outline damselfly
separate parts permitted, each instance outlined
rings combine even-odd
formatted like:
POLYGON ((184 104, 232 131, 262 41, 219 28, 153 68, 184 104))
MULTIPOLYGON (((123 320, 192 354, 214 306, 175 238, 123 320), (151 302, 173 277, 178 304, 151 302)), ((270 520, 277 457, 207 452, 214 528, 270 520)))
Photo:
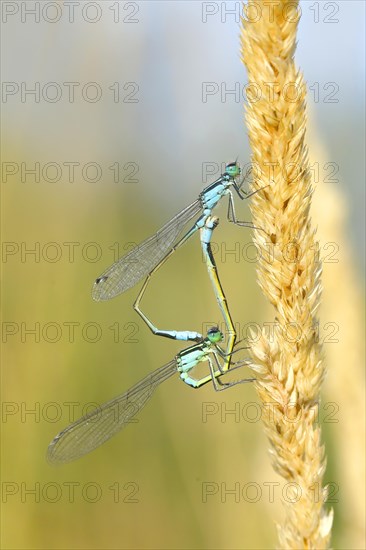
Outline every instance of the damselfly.
MULTIPOLYGON (((79 419, 58 434, 48 446, 48 460, 52 463, 66 463, 77 459, 94 450, 120 431, 131 422, 135 416, 145 405, 151 397, 156 388, 163 382, 178 372, 183 381, 192 387, 198 388, 210 381, 222 376, 222 368, 218 366, 221 358, 225 355, 219 344, 223 339, 223 335, 216 326, 209 330, 205 339, 180 352, 173 360, 148 375, 134 386, 121 395, 104 404, 92 413, 79 419), (208 361, 210 374, 198 379, 193 378, 189 372, 201 361, 208 361), (210 354, 215 360, 211 360, 210 354)), ((254 379, 245 379, 235 383, 249 382, 254 379)), ((240 367, 246 362, 239 362, 234 368, 240 367)), ((222 387, 214 385, 215 389, 222 389, 222 387)))
MULTIPOLYGON (((225 171, 220 177, 201 192, 198 199, 184 209, 168 222, 155 234, 144 241, 118 260, 95 280, 92 291, 93 299, 97 301, 108 300, 116 296, 132 287, 145 277, 151 277, 175 251, 187 241, 198 229, 202 228, 215 207, 224 196, 228 195, 229 200, 227 217, 229 221, 241 226, 255 228, 251 222, 239 221, 236 217, 232 188, 234 189, 241 200, 248 198, 259 190, 247 193, 241 189, 244 179, 237 181, 242 173, 237 161, 226 165, 225 171), (181 239, 175 242, 182 230, 190 220, 201 212, 201 214, 194 224, 184 235, 181 239)), ((148 283, 147 280, 138 297, 139 301, 148 283)))

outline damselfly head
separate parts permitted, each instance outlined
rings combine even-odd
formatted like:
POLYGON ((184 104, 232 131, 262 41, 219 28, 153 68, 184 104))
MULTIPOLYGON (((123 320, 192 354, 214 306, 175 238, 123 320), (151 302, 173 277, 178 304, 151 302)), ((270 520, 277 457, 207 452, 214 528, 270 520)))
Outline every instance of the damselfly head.
POLYGON ((226 165, 225 172, 227 175, 234 179, 240 175, 241 171, 239 164, 235 161, 226 165))
POLYGON ((219 342, 223 341, 224 337, 223 333, 220 331, 218 327, 213 327, 208 330, 207 335, 208 340, 212 343, 215 344, 219 342))

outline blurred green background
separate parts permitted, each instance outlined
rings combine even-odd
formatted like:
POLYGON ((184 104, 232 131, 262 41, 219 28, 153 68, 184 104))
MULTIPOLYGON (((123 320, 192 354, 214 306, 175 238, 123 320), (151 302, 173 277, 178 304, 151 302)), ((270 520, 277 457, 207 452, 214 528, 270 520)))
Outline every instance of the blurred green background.
MULTIPOLYGON (((134 425, 81 461, 55 469, 44 460, 48 443, 58 431, 82 414, 87 404, 105 402, 169 360, 184 346, 151 335, 132 308, 138 287, 107 303, 93 303, 90 293, 93 280, 125 249, 156 231, 170 217, 197 197, 202 188, 220 174, 223 164, 236 158, 246 164, 250 155, 243 118, 242 88, 247 78, 239 57, 239 28, 235 15, 225 14, 224 8, 238 10, 239 2, 81 2, 74 6, 74 21, 70 22, 70 9, 61 2, 41 3, 40 22, 22 8, 35 9, 35 2, 3 2, 2 80, 6 83, 1 129, 7 138, 2 147, 2 330, 2 548, 267 548, 276 545, 275 521, 280 519, 284 483, 271 470, 266 440, 258 416, 258 399, 250 384, 217 394, 210 385, 194 392, 175 377, 160 388, 134 425), (39 102, 21 90, 35 88, 40 85, 39 102), (95 82, 102 95, 96 102, 91 99, 95 88, 84 84, 95 82), (77 83, 74 102, 67 99, 71 81, 77 83), (40 164, 40 178, 25 172, 40 164), (114 164, 119 163, 118 182, 114 180, 114 164), (204 99, 202 90, 206 84, 212 93, 204 99), (70 163, 74 163, 74 178, 70 178, 70 163), (114 101, 118 82, 119 101, 114 101)), ((340 204, 327 234, 319 217, 319 236, 342 245, 337 263, 325 265, 325 280, 339 281, 337 300, 346 287, 355 305, 348 314, 335 306, 335 294, 324 293, 324 320, 338 324, 339 338, 324 348, 334 359, 324 386, 324 401, 338 404, 337 421, 323 424, 328 453, 327 479, 335 493, 331 504, 336 510, 333 547, 362 548, 362 494, 356 493, 346 471, 353 468, 362 487, 364 447, 359 432, 363 420, 352 414, 356 436, 344 428, 348 401, 362 406, 364 382, 362 375, 362 302, 358 273, 363 269, 363 174, 364 129, 363 125, 364 67, 363 35, 364 7, 363 2, 333 2, 335 15, 317 3, 303 2, 297 59, 310 88, 309 101, 313 131, 325 152, 310 148, 314 162, 320 162, 319 189, 327 176, 325 162, 337 163, 337 182, 330 185, 326 201, 332 218, 334 192, 340 204), (344 368, 351 331, 355 370, 344 393, 333 386, 336 360, 344 368), (340 461, 340 449, 354 445, 350 464, 340 461), (362 391, 358 402, 351 391, 355 386, 362 391), (327 102, 328 93, 335 91, 336 102, 327 102), (346 404, 338 405, 346 392, 346 404)), ((221 320, 202 261, 196 235, 154 278, 142 306, 160 328, 204 331, 221 320)), ((227 224, 225 204, 216 211, 222 221, 215 235, 216 258, 231 310, 241 337, 247 336, 248 325, 274 320, 256 283, 250 232, 227 224)), ((247 204, 237 206, 240 219, 251 219, 247 204)))

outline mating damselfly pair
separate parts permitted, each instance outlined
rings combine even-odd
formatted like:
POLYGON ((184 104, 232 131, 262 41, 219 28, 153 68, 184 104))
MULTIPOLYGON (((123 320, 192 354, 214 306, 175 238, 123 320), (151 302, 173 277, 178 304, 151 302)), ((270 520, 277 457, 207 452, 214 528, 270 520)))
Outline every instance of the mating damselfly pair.
POLYGON ((196 201, 191 204, 163 226, 158 232, 118 260, 99 277, 95 281, 92 292, 93 298, 97 301, 110 299, 132 287, 145 277, 145 281, 134 304, 134 308, 154 334, 182 341, 194 341, 194 344, 178 353, 173 360, 148 375, 129 390, 73 423, 57 435, 50 444, 48 450, 48 461, 55 463, 65 463, 76 459, 92 451, 109 439, 127 425, 149 400, 157 386, 177 372, 185 383, 197 389, 212 380, 215 390, 224 389, 235 384, 249 382, 252 378, 228 383, 222 382, 221 377, 227 373, 248 363, 248 361, 231 362, 234 352, 247 348, 237 348, 235 329, 220 280, 211 247, 212 234, 218 223, 218 218, 212 216, 212 211, 225 195, 229 196, 228 220, 240 226, 255 227, 249 222, 239 221, 236 217, 232 188, 242 200, 247 198, 258 191, 247 194, 241 189, 244 179, 238 181, 241 174, 240 166, 235 162, 227 165, 225 171, 218 179, 203 190, 196 201), (156 327, 141 310, 140 303, 151 277, 177 249, 181 246, 198 230, 204 259, 220 310, 224 319, 228 336, 226 350, 221 347, 224 337, 218 327, 212 327, 204 338, 199 332, 191 331, 161 330, 156 327), (203 361, 208 362, 209 374, 200 378, 193 378, 192 370, 203 361), (191 228, 178 240, 179 235, 191 219, 200 214, 191 228))

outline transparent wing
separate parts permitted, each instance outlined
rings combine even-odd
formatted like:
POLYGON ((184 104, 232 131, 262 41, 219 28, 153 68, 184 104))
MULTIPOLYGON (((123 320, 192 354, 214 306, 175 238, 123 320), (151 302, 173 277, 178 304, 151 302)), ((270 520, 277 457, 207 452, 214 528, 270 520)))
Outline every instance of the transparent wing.
POLYGON ((152 395, 157 386, 177 372, 176 359, 151 373, 123 394, 102 405, 92 413, 79 419, 58 434, 49 445, 47 455, 49 462, 56 464, 66 463, 75 460, 97 448, 125 427, 145 405, 152 395))
POLYGON ((201 210, 201 203, 199 199, 183 210, 167 223, 156 233, 144 241, 118 260, 103 273, 94 283, 92 291, 92 296, 94 300, 98 301, 110 299, 127 290, 132 287, 151 272, 165 256, 169 251, 178 235, 191 218, 198 214, 201 210))

